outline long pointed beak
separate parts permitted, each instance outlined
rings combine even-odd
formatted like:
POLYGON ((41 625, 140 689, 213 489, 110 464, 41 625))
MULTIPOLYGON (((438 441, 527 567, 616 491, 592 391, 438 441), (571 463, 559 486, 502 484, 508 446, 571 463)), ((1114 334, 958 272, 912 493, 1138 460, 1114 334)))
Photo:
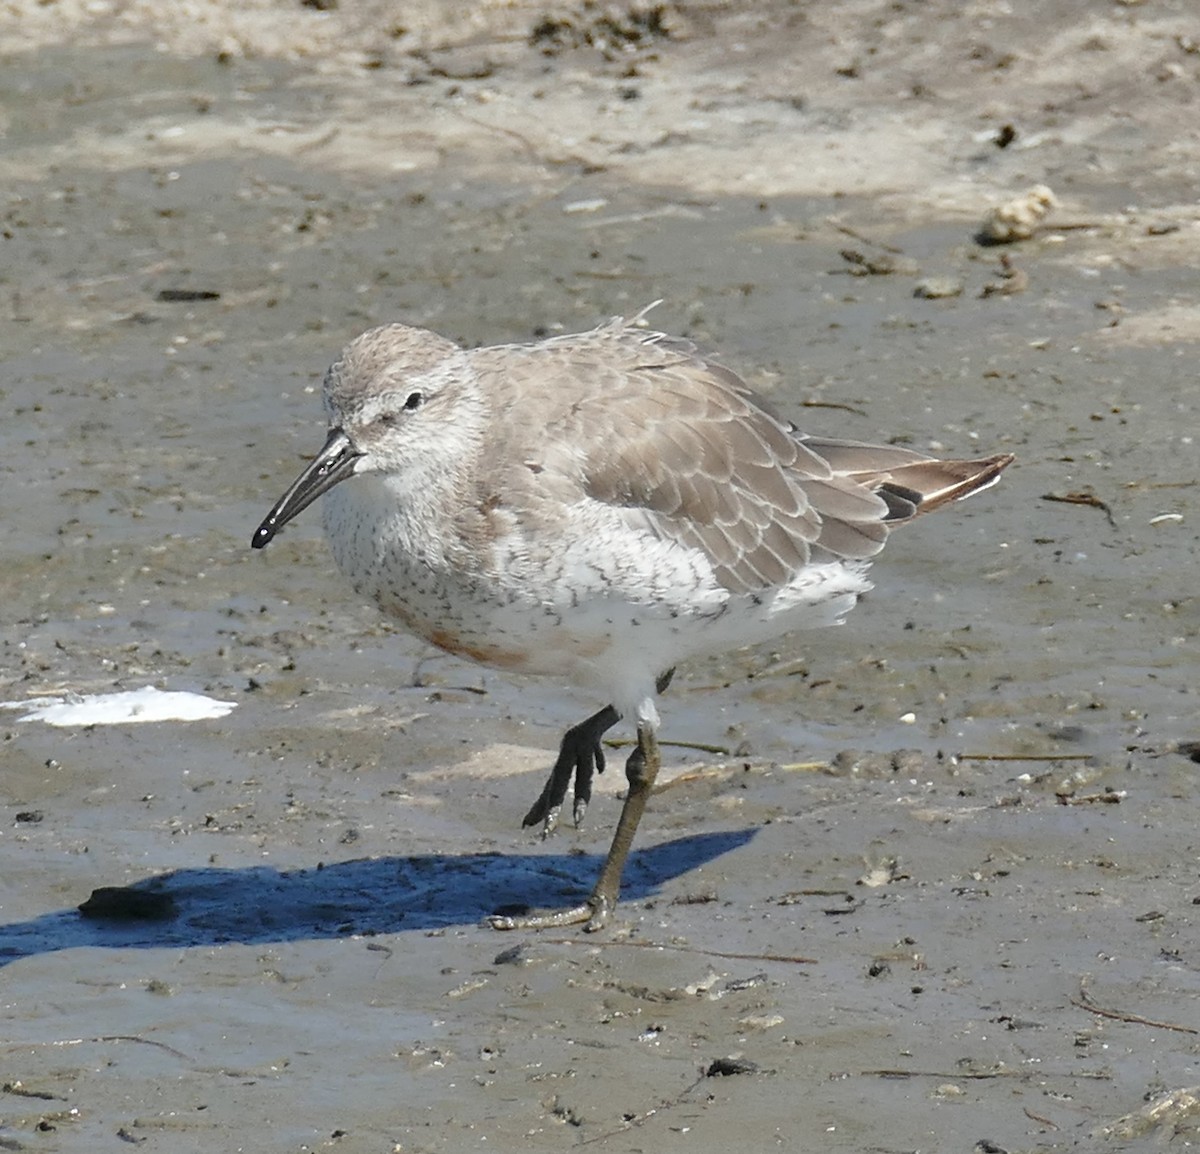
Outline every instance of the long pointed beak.
POLYGON ((353 474, 356 461, 362 456, 339 426, 331 429, 322 449, 277 502, 251 538, 251 546, 256 549, 264 548, 283 527, 324 493, 353 474))

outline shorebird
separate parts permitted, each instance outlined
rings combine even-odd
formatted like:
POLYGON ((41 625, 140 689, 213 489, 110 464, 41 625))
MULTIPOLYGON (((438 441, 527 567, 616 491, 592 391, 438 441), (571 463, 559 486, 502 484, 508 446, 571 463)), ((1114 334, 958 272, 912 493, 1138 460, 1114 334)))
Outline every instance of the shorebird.
POLYGON ((572 781, 576 822, 583 818, 595 773, 605 770, 602 736, 624 716, 635 720, 637 744, 626 765, 628 788, 613 840, 589 899, 569 910, 489 919, 499 929, 605 925, 617 901, 623 867, 660 766, 656 699, 679 662, 839 621, 868 588, 866 570, 893 528, 993 484, 1013 458, 1007 452, 973 460, 939 460, 906 448, 808 436, 758 397, 735 373, 698 352, 691 342, 644 328, 644 312, 588 331, 539 341, 466 350, 433 332, 397 323, 374 328, 353 339, 324 377, 324 398, 329 424, 326 443, 256 529, 251 545, 261 549, 295 516, 324 494, 324 526, 336 562, 358 592, 440 649, 502 670, 551 676, 595 692, 607 705, 564 734, 552 773, 523 823, 552 829, 572 781))

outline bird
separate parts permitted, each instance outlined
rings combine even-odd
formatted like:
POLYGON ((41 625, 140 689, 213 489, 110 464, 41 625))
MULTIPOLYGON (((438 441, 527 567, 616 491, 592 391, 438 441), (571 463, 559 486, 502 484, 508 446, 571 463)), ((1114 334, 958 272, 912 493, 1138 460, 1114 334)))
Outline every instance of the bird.
POLYGON ((595 773, 605 770, 604 735, 623 718, 633 721, 637 742, 625 766, 628 787, 610 848, 588 899, 567 909, 490 917, 497 929, 535 929, 580 924, 592 932, 608 924, 618 900, 622 871, 661 764, 657 700, 680 662, 839 622, 871 585, 865 573, 893 529, 990 486, 1015 457, 1007 452, 969 460, 941 460, 905 447, 805 434, 731 371, 686 340, 649 328, 644 311, 582 331, 538 340, 468 349, 429 330, 396 322, 372 328, 350 341, 323 378, 326 442, 253 532, 251 546, 260 550, 319 496, 332 557, 355 590, 413 633, 443 650, 499 670, 550 677, 592 693, 606 705, 564 734, 554 766, 522 824, 552 830, 572 784, 575 822, 583 821, 595 773))

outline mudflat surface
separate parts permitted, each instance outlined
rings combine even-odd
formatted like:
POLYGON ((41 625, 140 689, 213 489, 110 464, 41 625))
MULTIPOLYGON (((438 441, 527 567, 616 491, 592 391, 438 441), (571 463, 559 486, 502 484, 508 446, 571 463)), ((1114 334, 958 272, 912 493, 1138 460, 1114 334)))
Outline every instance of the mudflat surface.
POLYGON ((1196 1144, 1199 1023, 1196 769, 1197 453, 1198 33, 1191 4, 1040 5, 1026 18, 989 3, 620 6, 411 4, 400 26, 391 5, 17 3, 0 18, 0 469, 4 514, 0 695, 6 702, 154 686, 238 703, 221 720, 63 729, 0 714, 0 1141, 17 1150, 516 1150, 1148 1151, 1196 1144), (661 299, 653 323, 710 348, 812 431, 960 455, 1018 453, 1001 486, 894 536, 847 625, 682 668, 662 709, 670 779, 645 819, 615 922, 607 932, 503 936, 479 924, 497 905, 558 905, 588 890, 619 810, 620 769, 606 773, 584 827, 540 841, 518 828, 565 727, 599 706, 559 685, 514 680, 433 653, 358 603, 334 571, 312 513, 261 555, 248 550, 249 533, 322 438, 319 379, 342 344, 367 326, 400 317, 473 344, 586 327, 661 299), (1044 182, 1060 202, 1029 241, 989 248, 974 238, 988 210, 1044 182), (137 919, 83 918, 75 908, 101 886, 160 895, 137 919))

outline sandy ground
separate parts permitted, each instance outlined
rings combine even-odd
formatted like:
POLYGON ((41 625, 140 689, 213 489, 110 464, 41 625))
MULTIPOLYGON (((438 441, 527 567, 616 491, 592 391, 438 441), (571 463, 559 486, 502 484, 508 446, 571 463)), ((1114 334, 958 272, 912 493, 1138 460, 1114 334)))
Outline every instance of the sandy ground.
POLYGON ((15 1150, 561 1150, 1102 1151, 1181 1149, 1200 1142, 1200 974, 1195 780, 1197 600, 1197 304, 1200 30, 1190 3, 1008 5, 976 2, 620 6, 547 4, 389 5, 32 3, 0 1, 0 375, 4 561, 0 569, 0 698, 160 686, 238 702, 220 721, 58 729, 0 712, 0 1146, 15 1150), (557 685, 519 682, 433 654, 357 603, 334 571, 311 513, 262 555, 248 535, 321 438, 319 378, 341 344, 369 324, 401 317, 473 344, 586 326, 662 297, 654 322, 718 352, 808 429, 955 454, 1018 453, 1001 487, 895 536, 847 626, 682 669, 663 707, 672 776, 645 822, 610 931, 506 937, 479 925, 499 904, 555 904, 586 893, 615 821, 620 773, 609 773, 583 827, 540 842, 518 829, 564 727, 598 706, 557 685), (1001 248, 974 239, 987 210, 1041 182, 1060 202, 1032 239, 1001 248), (161 895, 142 920, 84 919, 75 907, 105 885, 161 895))

